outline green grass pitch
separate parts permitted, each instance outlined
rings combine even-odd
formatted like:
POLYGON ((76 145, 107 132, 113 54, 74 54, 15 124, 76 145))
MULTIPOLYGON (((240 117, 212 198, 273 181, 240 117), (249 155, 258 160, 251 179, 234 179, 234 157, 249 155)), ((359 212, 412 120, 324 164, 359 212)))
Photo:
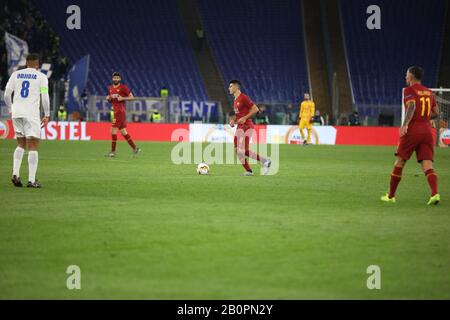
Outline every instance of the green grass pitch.
MULTIPOLYGON (((127 144, 119 141, 117 159, 108 159, 103 156, 110 146, 110 142, 45 142, 41 143, 38 176, 44 187, 40 190, 16 189, 10 182, 15 142, 2 140, 0 147, 0 299, 336 299, 395 299, 450 298, 450 149, 437 149, 435 162, 442 200, 438 206, 428 207, 429 190, 424 176, 415 160, 408 162, 394 205, 380 202, 379 197, 387 190, 393 158, 394 147, 314 146, 280 145, 280 172, 274 176, 241 177, 242 167, 238 165, 211 165, 211 176, 200 176, 195 173, 195 165, 173 165, 170 158, 173 143, 139 143, 144 151, 134 160, 127 144), (68 290, 66 269, 70 264, 81 267, 81 290, 68 290), (381 290, 369 290, 366 285, 368 265, 378 265, 381 269, 381 290)), ((27 181, 28 165, 26 155, 22 165, 22 177, 27 181)))

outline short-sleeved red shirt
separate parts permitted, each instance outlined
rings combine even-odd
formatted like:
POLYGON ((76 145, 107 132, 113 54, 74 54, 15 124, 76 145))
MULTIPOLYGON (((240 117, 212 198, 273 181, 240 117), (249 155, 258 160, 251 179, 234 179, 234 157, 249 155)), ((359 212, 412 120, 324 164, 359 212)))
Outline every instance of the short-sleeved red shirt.
MULTIPOLYGON (((234 100, 234 110, 236 117, 236 121, 245 116, 249 114, 251 109, 254 104, 254 102, 246 95, 242 93, 234 100)), ((250 118, 246 120, 246 122, 242 125, 238 125, 238 129, 240 127, 246 126, 249 127, 253 127, 253 122, 251 118, 250 118)))
POLYGON ((431 127, 430 123, 431 117, 431 112, 433 108, 436 104, 435 99, 433 92, 426 87, 421 84, 417 83, 413 85, 404 89, 404 103, 405 111, 407 110, 407 106, 409 102, 414 101, 416 106, 413 116, 408 126, 407 134, 411 135, 414 134, 431 133, 431 127))
POLYGON ((112 85, 108 87, 108 93, 111 98, 112 105, 113 107, 114 113, 125 113, 126 110, 125 101, 119 101, 116 99, 120 96, 124 97, 128 97, 129 96, 131 92, 129 88, 125 85, 123 84, 118 85, 120 86, 115 87, 112 85))

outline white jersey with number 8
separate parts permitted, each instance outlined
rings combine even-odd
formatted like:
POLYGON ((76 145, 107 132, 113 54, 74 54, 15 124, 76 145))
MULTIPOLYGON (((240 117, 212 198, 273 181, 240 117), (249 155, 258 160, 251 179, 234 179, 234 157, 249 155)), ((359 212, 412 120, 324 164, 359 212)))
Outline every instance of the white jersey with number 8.
POLYGON ((48 94, 48 80, 46 75, 39 71, 33 68, 27 68, 13 72, 6 86, 5 91, 9 90, 14 92, 13 103, 11 107, 11 114, 12 118, 40 119, 40 110, 41 94, 48 94))

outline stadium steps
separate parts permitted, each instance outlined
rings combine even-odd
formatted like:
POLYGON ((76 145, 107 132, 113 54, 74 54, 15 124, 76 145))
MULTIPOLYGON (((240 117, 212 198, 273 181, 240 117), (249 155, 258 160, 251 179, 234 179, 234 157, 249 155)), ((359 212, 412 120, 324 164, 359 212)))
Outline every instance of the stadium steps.
POLYGON ((205 40, 201 50, 197 50, 196 30, 200 25, 205 30, 203 26, 197 9, 198 5, 196 0, 193 1, 177 0, 178 9, 187 34, 187 37, 191 45, 198 68, 204 83, 205 88, 209 99, 215 101, 221 102, 224 111, 229 111, 231 103, 229 98, 225 90, 225 84, 220 74, 207 41, 208 35, 205 31, 205 40))
POLYGON ((441 55, 441 60, 439 72, 439 77, 438 86, 441 86, 445 88, 450 88, 450 59, 447 57, 450 57, 450 5, 447 1, 446 6, 446 18, 444 19, 445 23, 444 35, 443 40, 443 47, 441 55))
POLYGON ((324 32, 329 35, 324 38, 329 42, 325 46, 329 51, 328 53, 331 60, 331 70, 328 71, 328 76, 332 78, 335 72, 337 77, 336 81, 338 96, 336 100, 338 104, 337 107, 338 114, 345 114, 350 113, 353 109, 353 105, 346 56, 344 46, 344 42, 340 19, 339 0, 321 0, 321 5, 324 10, 323 14, 327 21, 324 32))
POLYGON ((278 1, 268 0, 197 0, 199 12, 207 34, 207 39, 223 80, 237 78, 243 83, 243 91, 251 97, 254 102, 270 105, 279 105, 297 104, 302 98, 304 92, 309 90, 308 76, 305 57, 303 23, 301 19, 301 0, 282 0, 278 1))
POLYGON ((311 93, 317 109, 320 110, 322 115, 328 114, 331 118, 332 113, 331 104, 331 92, 328 80, 323 32, 320 13, 320 2, 313 0, 305 0, 303 3, 304 24, 306 48, 307 62, 309 66, 309 73, 311 85, 311 93))

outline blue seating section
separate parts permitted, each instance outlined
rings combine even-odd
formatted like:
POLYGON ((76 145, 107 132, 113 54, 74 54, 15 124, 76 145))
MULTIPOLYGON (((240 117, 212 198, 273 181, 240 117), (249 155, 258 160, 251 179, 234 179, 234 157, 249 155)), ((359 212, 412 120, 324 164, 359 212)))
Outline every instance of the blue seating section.
POLYGON ((372 112, 363 105, 401 105, 401 91, 405 84, 405 74, 408 67, 412 65, 422 66, 425 70, 424 84, 433 88, 437 85, 438 73, 441 55, 446 7, 444 0, 375 0, 341 0, 340 4, 347 56, 352 86, 356 105, 362 107, 369 116, 372 112), (377 4, 381 10, 381 30, 369 30, 366 26, 366 21, 369 16, 366 12, 368 5, 377 4))
POLYGON ((66 20, 69 16, 66 12, 66 8, 74 2, 69 0, 50 1, 46 0, 33 0, 34 5, 43 15, 61 38, 61 49, 68 57, 71 64, 86 54, 91 55, 88 89, 90 93, 105 94, 110 81, 112 72, 116 70, 122 73, 123 82, 127 84, 136 96, 159 96, 159 91, 162 86, 166 85, 172 95, 188 100, 207 100, 207 94, 196 63, 181 20, 175 0, 128 1, 116 0, 79 0, 75 2, 81 9, 81 30, 70 30, 66 28, 66 20))
POLYGON ((242 82, 244 91, 252 97, 255 102, 282 102, 291 103, 300 101, 304 92, 309 90, 305 53, 301 9, 301 1, 293 0, 213 0, 199 0, 199 9, 207 40, 212 49, 215 59, 225 83, 232 79, 238 79, 242 82))

